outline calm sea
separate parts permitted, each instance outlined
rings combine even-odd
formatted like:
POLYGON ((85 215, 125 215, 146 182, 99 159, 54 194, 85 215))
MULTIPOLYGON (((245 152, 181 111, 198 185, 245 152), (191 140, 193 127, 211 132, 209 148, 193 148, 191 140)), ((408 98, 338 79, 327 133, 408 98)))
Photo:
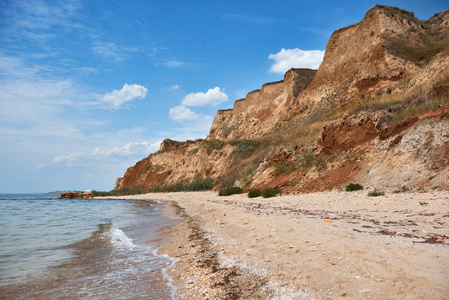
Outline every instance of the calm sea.
POLYGON ((8 299, 65 299, 69 298, 90 299, 174 299, 176 288, 166 270, 174 264, 174 259, 160 254, 154 249, 155 239, 159 238, 158 230, 165 226, 174 224, 179 221, 163 216, 163 203, 156 201, 103 200, 58 200, 59 195, 41 194, 0 194, 0 297, 8 299))

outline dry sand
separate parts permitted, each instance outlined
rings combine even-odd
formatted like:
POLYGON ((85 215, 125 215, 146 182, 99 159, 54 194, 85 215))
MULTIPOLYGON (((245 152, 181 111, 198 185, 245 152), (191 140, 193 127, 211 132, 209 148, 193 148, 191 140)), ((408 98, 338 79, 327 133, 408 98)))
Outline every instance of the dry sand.
POLYGON ((220 197, 214 192, 200 192, 153 194, 126 196, 119 198, 164 200, 169 204, 169 215, 183 218, 187 221, 163 230, 172 238, 159 246, 160 252, 179 258, 171 272, 179 287, 177 299, 234 299, 239 297, 259 299, 449 299, 449 192, 388 194, 380 197, 368 197, 366 192, 327 192, 269 198, 247 198, 247 194, 220 197))

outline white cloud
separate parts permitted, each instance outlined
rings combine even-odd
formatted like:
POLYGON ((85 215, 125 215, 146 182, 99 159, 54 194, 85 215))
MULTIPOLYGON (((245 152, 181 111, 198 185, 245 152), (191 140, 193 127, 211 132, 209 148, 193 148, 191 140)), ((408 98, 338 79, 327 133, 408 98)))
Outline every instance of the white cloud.
POLYGON ((172 61, 169 61, 163 64, 165 66, 171 68, 180 68, 184 66, 185 64, 184 62, 175 60, 170 60, 172 61))
POLYGON ((217 105, 221 103, 229 100, 229 97, 225 93, 221 91, 219 87, 215 87, 214 89, 210 89, 205 93, 201 92, 188 94, 183 100, 181 104, 187 106, 196 106, 213 105, 217 105))
POLYGON ((132 53, 142 52, 146 51, 138 47, 128 47, 118 46, 117 44, 110 42, 100 42, 98 40, 90 50, 98 57, 104 60, 111 60, 115 62, 120 62, 130 58, 132 53))
POLYGON ((204 138, 208 134, 213 120, 212 116, 197 113, 184 106, 181 105, 171 108, 169 114, 170 119, 183 124, 183 127, 178 129, 178 133, 169 137, 173 139, 181 141, 191 139, 204 138))
POLYGON ((102 98, 102 101, 107 104, 109 108, 114 109, 118 109, 124 107, 128 103, 136 99, 144 99, 148 91, 146 87, 140 85, 134 84, 129 85, 125 84, 121 90, 113 90, 113 92, 105 94, 102 98))
POLYGON ((45 3, 50 1, 8 1, 11 3, 2 3, 2 15, 5 26, 3 28, 2 34, 14 40, 19 40, 22 44, 24 38, 32 40, 42 45, 50 39, 62 32, 66 34, 68 30, 77 30, 82 29, 84 33, 89 30, 82 25, 74 20, 76 20, 81 10, 81 5, 75 1, 64 1, 53 4, 45 3))
POLYGON ((169 91, 174 91, 179 89, 183 86, 176 84, 172 86, 169 88, 169 91))
POLYGON ((316 50, 302 50, 297 48, 293 49, 287 49, 282 48, 281 51, 275 54, 270 54, 267 58, 274 60, 274 64, 270 67, 270 72, 283 74, 287 71, 292 68, 305 68, 318 69, 323 59, 324 55, 324 51, 316 50))
POLYGON ((170 109, 169 114, 170 119, 171 119, 177 122, 184 123, 194 122, 199 120, 201 119, 201 115, 192 111, 188 108, 182 105, 181 106, 177 106, 170 109))
POLYGON ((53 162, 58 165, 63 165, 69 167, 85 167, 93 165, 96 163, 102 162, 103 163, 107 161, 111 162, 111 159, 117 159, 120 163, 124 157, 130 157, 134 160, 136 158, 146 157, 150 154, 158 151, 162 141, 158 141, 151 143, 145 141, 143 142, 131 142, 119 147, 115 146, 110 148, 105 148, 97 147, 94 151, 88 152, 80 152, 61 155, 54 157, 53 162))
POLYGON ((100 43, 102 42, 96 42, 94 47, 91 48, 92 52, 97 56, 104 59, 111 59, 117 62, 122 61, 127 59, 128 57, 116 44, 109 42, 100 43))
POLYGON ((120 156, 139 155, 148 155, 157 151, 159 148, 162 141, 158 141, 153 143, 145 142, 135 142, 129 143, 121 147, 115 147, 108 149, 102 149, 98 146, 92 154, 94 156, 107 156, 116 155, 120 156))

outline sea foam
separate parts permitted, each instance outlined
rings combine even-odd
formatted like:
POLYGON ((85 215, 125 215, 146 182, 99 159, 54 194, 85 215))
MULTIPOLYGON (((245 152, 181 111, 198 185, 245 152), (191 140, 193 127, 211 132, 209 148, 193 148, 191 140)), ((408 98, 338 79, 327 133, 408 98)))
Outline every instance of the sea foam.
POLYGON ((122 230, 118 228, 113 225, 112 225, 106 233, 107 236, 110 240, 111 244, 112 244, 117 247, 123 248, 127 248, 131 249, 136 247, 137 246, 133 243, 133 239, 127 236, 126 235, 122 230))

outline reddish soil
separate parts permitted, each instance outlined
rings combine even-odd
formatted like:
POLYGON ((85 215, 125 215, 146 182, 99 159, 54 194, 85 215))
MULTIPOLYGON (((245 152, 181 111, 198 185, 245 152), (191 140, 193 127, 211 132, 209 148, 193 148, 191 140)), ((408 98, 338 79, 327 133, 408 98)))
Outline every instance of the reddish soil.
POLYGON ((355 162, 339 168, 327 171, 316 180, 309 180, 299 191, 307 193, 322 191, 328 191, 334 189, 340 189, 344 185, 351 181, 357 174, 361 170, 359 163, 355 162))
POLYGON ((398 134, 404 130, 407 129, 413 125, 421 119, 417 116, 415 116, 400 122, 394 125, 389 127, 385 130, 380 133, 379 137, 382 141, 398 134))
POLYGON ((445 94, 449 92, 449 83, 442 85, 440 85, 436 87, 426 95, 430 96, 432 98, 439 98, 445 94))
POLYGON ((291 153, 288 153, 284 151, 282 151, 275 154, 270 158, 270 162, 268 165, 268 166, 272 166, 275 163, 286 161, 290 159, 292 155, 291 153))
POLYGON ((346 151, 364 143, 371 141, 379 135, 374 123, 371 120, 363 124, 343 123, 335 125, 326 126, 323 131, 321 138, 318 140, 318 144, 322 147, 322 153, 326 154, 330 154, 334 152, 339 152, 346 151))

